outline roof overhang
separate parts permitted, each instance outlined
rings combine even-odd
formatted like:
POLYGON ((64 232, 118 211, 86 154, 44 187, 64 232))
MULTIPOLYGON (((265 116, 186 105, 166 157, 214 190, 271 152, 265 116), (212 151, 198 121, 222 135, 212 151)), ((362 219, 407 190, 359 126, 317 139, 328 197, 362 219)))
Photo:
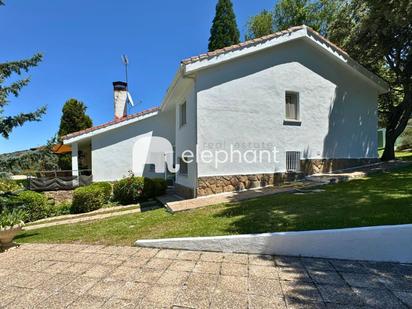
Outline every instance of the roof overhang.
POLYGON ((304 39, 312 42, 314 46, 325 52, 331 56, 336 60, 369 82, 371 86, 375 87, 379 93, 385 93, 389 91, 389 86, 385 81, 369 71, 350 57, 347 53, 323 37, 311 28, 304 26, 293 27, 287 30, 272 34, 267 36, 242 43, 217 51, 190 58, 183 61, 180 70, 180 74, 184 76, 194 74, 201 70, 230 61, 237 58, 245 56, 270 48, 295 40, 304 39))
POLYGON ((76 136, 72 137, 68 137, 68 138, 63 140, 63 144, 68 145, 75 143, 76 143, 89 139, 95 136, 109 131, 123 127, 140 121, 157 115, 159 112, 157 109, 156 111, 150 112, 138 117, 136 117, 116 123, 109 126, 104 127, 94 130, 93 131, 76 136))

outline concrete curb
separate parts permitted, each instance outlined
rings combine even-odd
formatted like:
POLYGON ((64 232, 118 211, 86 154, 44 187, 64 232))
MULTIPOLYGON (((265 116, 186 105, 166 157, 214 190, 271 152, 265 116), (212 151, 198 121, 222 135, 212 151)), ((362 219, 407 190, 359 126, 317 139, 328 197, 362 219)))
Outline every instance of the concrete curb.
POLYGON ((143 240, 136 241, 136 246, 175 249, 245 253, 300 256, 344 259, 412 263, 412 224, 395 225, 325 230, 294 232, 286 232, 208 237, 197 237, 143 240))

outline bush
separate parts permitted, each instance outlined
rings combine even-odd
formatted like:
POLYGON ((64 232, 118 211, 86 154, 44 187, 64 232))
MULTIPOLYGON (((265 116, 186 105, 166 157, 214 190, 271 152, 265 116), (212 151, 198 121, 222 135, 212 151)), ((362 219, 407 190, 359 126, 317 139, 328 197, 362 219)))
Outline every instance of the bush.
POLYGON ((103 192, 105 196, 105 198, 108 202, 110 200, 112 193, 112 185, 108 182, 97 182, 90 185, 91 186, 92 186, 100 188, 103 192))
POLYGON ((134 204, 138 202, 142 198, 143 194, 144 182, 144 178, 140 177, 130 176, 132 177, 125 178, 116 182, 113 187, 113 200, 123 205, 134 204))
POLYGON ((90 185, 78 188, 74 190, 72 206, 71 209, 73 213, 84 213, 96 210, 101 208, 108 203, 110 197, 111 191, 111 186, 109 183, 110 188, 110 192, 109 192, 107 184, 103 183, 95 183, 90 185))
POLYGON ((144 192, 144 197, 149 198, 153 198, 157 196, 160 196, 166 193, 167 188, 167 184, 166 180, 159 178, 149 179, 151 178, 145 178, 144 185, 143 194, 144 192))
POLYGON ((52 216, 58 216, 70 214, 72 211, 72 204, 69 202, 65 202, 58 204, 53 207, 53 211, 52 216))
POLYGON ((27 215, 23 210, 19 209, 14 209, 11 211, 7 209, 0 213, 0 229, 10 227, 12 227, 16 225, 23 225, 23 222, 27 215))
POLYGON ((10 179, 0 179, 0 193, 7 193, 14 192, 23 188, 24 187, 15 181, 10 179))
POLYGON ((52 212, 52 208, 48 201, 48 198, 44 194, 31 191, 23 191, 13 198, 17 204, 21 205, 21 207, 27 214, 26 221, 30 222, 42 219, 48 217, 52 212))

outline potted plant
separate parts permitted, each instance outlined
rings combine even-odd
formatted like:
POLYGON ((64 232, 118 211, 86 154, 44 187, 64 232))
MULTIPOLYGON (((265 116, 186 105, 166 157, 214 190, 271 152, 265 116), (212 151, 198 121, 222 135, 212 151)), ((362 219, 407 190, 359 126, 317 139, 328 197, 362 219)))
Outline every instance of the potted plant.
POLYGON ((0 214, 0 246, 4 249, 8 248, 12 246, 12 242, 17 233, 21 231, 24 224, 23 219, 24 221, 25 215, 24 211, 17 209, 12 210, 4 209, 0 214))

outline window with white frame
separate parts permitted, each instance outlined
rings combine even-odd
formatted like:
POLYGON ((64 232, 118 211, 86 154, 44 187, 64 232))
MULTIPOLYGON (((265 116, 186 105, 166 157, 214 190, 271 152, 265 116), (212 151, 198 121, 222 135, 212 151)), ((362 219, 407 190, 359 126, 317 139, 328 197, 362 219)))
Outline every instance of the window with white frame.
POLYGON ((186 102, 184 102, 184 103, 180 105, 180 109, 179 122, 180 120, 179 127, 185 126, 184 125, 187 123, 186 118, 186 102))
POLYGON ((188 166, 187 159, 185 160, 181 157, 179 157, 179 174, 185 176, 189 175, 188 174, 188 166))
POLYGON ((286 92, 285 95, 285 116, 286 120, 293 120, 298 121, 300 116, 299 113, 299 94, 296 92, 286 92))
POLYGON ((301 152, 297 151, 287 151, 286 154, 286 171, 289 172, 300 172, 300 166, 301 152))

